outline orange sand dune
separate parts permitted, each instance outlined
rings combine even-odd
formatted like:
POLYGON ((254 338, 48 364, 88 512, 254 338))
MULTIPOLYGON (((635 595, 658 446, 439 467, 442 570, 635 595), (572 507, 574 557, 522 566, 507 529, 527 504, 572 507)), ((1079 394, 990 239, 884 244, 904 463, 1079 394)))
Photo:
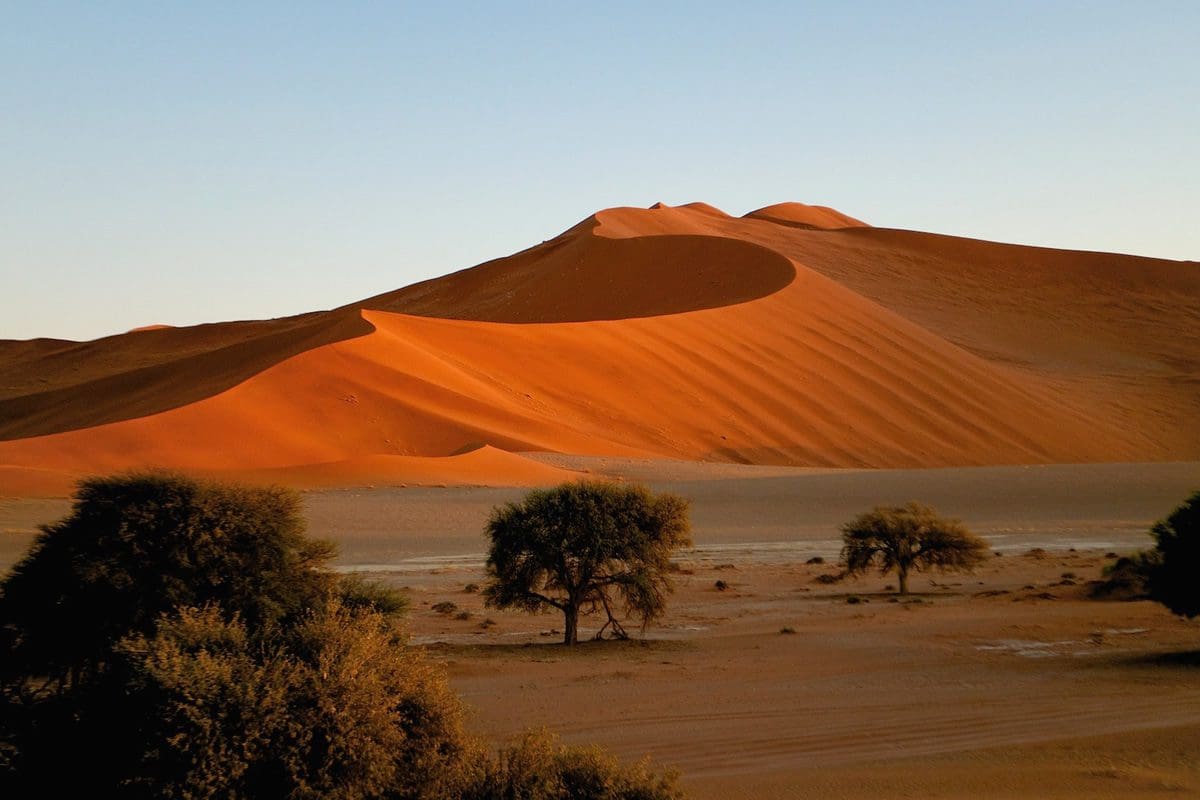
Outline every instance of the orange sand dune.
POLYGON ((299 488, 418 485, 532 486, 557 484, 579 478, 581 473, 549 466, 490 446, 483 446, 462 454, 442 457, 374 455, 326 463, 254 470, 238 470, 215 473, 221 477, 232 477, 249 482, 287 485, 299 488))
POLYGON ((610 238, 605 222, 595 219, 552 241, 516 255, 364 301, 368 308, 442 317, 515 323, 611 320, 681 313, 750 301, 778 291, 792 281, 795 271, 791 262, 773 250, 731 238, 709 236, 702 227, 695 227, 696 233, 610 238))
MULTIPOLYGON (((372 455, 324 463, 253 469, 239 468, 193 471, 213 478, 259 484, 279 484, 301 489, 374 486, 433 486, 442 485, 491 486, 527 486, 552 485, 580 478, 584 474, 543 464, 487 445, 461 454, 442 457, 372 455)), ((70 494, 77 483, 87 473, 29 467, 0 466, 0 494, 27 497, 60 496, 70 494)))
MULTIPOLYGON (((0 407, 0 465, 73 473, 156 465, 220 472, 274 471, 309 486, 364 479, 397 457, 443 458, 483 444, 506 451, 541 451, 820 466, 908 466, 1175 459, 1200 457, 1197 377, 1200 373, 1200 278, 1194 265, 1104 254, 1047 250, 872 228, 828 209, 783 203, 737 219, 706 205, 601 211, 542 246, 332 312, 276 321, 153 331, 89 343, 0 343, 0 376, 9 379, 0 407)), ((497 463, 511 483, 526 483, 517 463, 497 463)))
POLYGON ((370 331, 354 313, 323 313, 276 320, 203 325, 186 328, 161 328, 137 331, 84 343, 49 340, 0 343, 0 354, 0 440, 46 434, 139 417, 187 404, 224 390, 286 358, 323 344, 370 331))
POLYGON ((823 206, 814 206, 793 202, 787 202, 761 208, 746 214, 745 218, 756 219, 817 229, 825 229, 829 230, 856 227, 869 227, 867 224, 833 209, 823 206))

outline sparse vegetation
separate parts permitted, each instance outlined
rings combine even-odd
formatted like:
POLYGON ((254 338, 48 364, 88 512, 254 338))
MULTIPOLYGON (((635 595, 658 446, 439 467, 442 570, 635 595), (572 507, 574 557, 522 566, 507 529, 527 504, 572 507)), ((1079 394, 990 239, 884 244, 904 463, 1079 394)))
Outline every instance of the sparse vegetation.
POLYGON ((456 603, 449 601, 441 601, 431 605, 431 610, 437 613, 448 616, 454 613, 459 609, 456 603))
POLYGON ((0 585, 0 797, 93 795, 141 798, 421 798, 425 800, 514 797, 566 800, 582 797, 653 800, 680 797, 674 774, 654 774, 643 764, 626 767, 596 749, 564 748, 540 735, 494 757, 463 730, 460 700, 448 689, 443 673, 408 645, 396 622, 397 596, 387 589, 357 580, 340 580, 327 566, 334 547, 305 538, 297 499, 291 492, 227 487, 170 475, 145 474, 84 481, 69 518, 44 527, 32 550, 0 585))
POLYGON ((1154 549, 1139 556, 1138 563, 1144 576, 1148 596, 1177 614, 1189 618, 1200 616, 1200 491, 1194 493, 1167 517, 1155 523, 1150 532, 1157 543, 1154 549))
POLYGON ((940 517, 931 507, 911 502, 904 506, 877 508, 856 518, 842 527, 843 543, 841 558, 849 575, 861 574, 876 565, 883 574, 896 570, 901 595, 908 594, 908 577, 911 570, 970 570, 982 561, 987 551, 986 543, 972 533, 958 520, 940 517))
POLYGON ((1190 618, 1200 615, 1200 582, 1196 579, 1200 570, 1200 492, 1195 492, 1168 516, 1154 524, 1150 531, 1156 542, 1155 549, 1120 557, 1113 553, 1106 554, 1106 558, 1116 558, 1115 562, 1104 567, 1102 580, 1091 583, 1090 595, 1099 599, 1153 599, 1177 614, 1190 618))
POLYGON ((673 585, 669 577, 670 556, 677 548, 691 544, 687 501, 670 493, 654 494, 643 486, 596 482, 578 482, 529 493, 523 501, 494 509, 486 529, 491 542, 487 565, 489 581, 484 590, 487 604, 497 608, 517 608, 532 612, 555 608, 564 615, 564 644, 577 643, 579 615, 602 611, 607 617, 596 638, 610 628, 618 638, 627 636, 614 611, 615 596, 621 600, 625 612, 647 624, 662 614, 673 585))
POLYGON ((730 588, 729 584, 725 581, 720 579, 714 582, 714 588, 718 591, 725 591, 730 588))
POLYGON ((516 746, 502 750, 495 761, 487 761, 461 793, 462 800, 496 800, 500 798, 526 800, 679 800, 684 796, 677 784, 677 775, 672 772, 655 774, 645 761, 624 767, 612 757, 595 747, 571 747, 560 744, 556 738, 545 732, 534 732, 526 735, 516 746))
POLYGON ((348 608, 376 611, 386 616, 396 616, 404 614, 408 610, 409 604, 407 597, 399 591, 375 581, 365 580, 357 575, 342 576, 339 582, 339 594, 344 605, 348 608))
POLYGON ((1114 562, 1105 566, 1102 571, 1102 579, 1092 584, 1089 593, 1093 598, 1108 600, 1128 600, 1145 598, 1147 594, 1146 579, 1146 570, 1139 555, 1132 557, 1120 557, 1114 562))

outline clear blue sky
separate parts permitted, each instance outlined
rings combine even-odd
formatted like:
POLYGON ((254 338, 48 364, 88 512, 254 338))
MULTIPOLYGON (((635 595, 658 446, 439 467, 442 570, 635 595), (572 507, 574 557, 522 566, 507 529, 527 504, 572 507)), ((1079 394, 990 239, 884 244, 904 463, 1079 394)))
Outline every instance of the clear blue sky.
POLYGON ((602 207, 704 200, 736 215, 783 199, 830 205, 874 224, 1044 245, 1200 260, 1200 2, 1052 2, 591 3, 4 3, 0 36, 0 338, 93 338, 145 324, 269 317, 331 307, 512 252, 542 241, 602 207))

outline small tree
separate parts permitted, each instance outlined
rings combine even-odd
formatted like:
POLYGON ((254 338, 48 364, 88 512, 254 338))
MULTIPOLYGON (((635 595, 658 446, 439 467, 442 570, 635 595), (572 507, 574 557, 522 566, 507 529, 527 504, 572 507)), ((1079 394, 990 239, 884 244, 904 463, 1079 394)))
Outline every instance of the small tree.
POLYGON ((613 611, 613 591, 622 601, 627 614, 639 618, 644 626, 663 613, 667 596, 674 588, 667 572, 672 551, 691 543, 687 501, 670 493, 653 494, 643 486, 595 482, 578 482, 529 493, 521 503, 510 503, 493 511, 486 528, 491 544, 487 567, 490 580, 484 591, 487 604, 499 608, 518 608, 532 612, 555 608, 564 614, 564 643, 571 646, 577 642, 579 616, 603 609, 608 618, 596 638, 611 626, 616 636, 626 636, 613 611))
POLYGON ((913 502, 897 507, 878 507, 842 526, 843 544, 841 559, 849 575, 862 574, 875 564, 883 574, 895 569, 898 575, 900 595, 908 594, 908 572, 935 568, 939 570, 970 570, 984 559, 987 549, 986 543, 967 529, 959 520, 940 517, 932 508, 913 502))
POLYGON ((1156 541, 1155 550, 1143 554, 1139 561, 1144 572, 1149 596, 1175 613, 1190 618, 1200 615, 1200 491, 1194 493, 1166 518, 1157 522, 1150 530, 1156 541))

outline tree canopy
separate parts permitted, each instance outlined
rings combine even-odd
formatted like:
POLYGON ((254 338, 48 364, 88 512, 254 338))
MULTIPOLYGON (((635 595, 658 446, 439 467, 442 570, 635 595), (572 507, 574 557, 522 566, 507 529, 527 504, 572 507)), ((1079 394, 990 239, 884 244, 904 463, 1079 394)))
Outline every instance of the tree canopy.
POLYGON ((463 757, 475 747, 463 730, 461 705, 441 674, 405 643, 401 633, 379 612, 347 608, 335 599, 264 639, 237 618, 228 621, 213 607, 183 610, 164 619, 153 636, 128 636, 118 647, 125 708, 142 720, 136 746, 126 753, 120 781, 138 795, 152 797, 450 798, 468 766, 463 757))
POLYGON ((1142 565, 1146 579, 1147 592, 1151 598, 1161 603, 1175 613, 1190 618, 1200 615, 1200 491, 1194 493, 1167 517, 1155 523, 1150 531, 1156 542, 1155 550, 1143 554, 1142 565))
POLYGON ((894 569, 898 574, 900 595, 907 594, 909 572, 929 569, 948 570, 970 570, 984 559, 987 549, 986 543, 969 531, 960 520, 940 517, 933 508, 914 502, 902 506, 877 507, 842 526, 843 545, 841 559, 848 574, 861 574, 876 565, 884 575, 894 569))
POLYGON ((332 543, 307 537, 297 494, 282 488, 251 488, 210 483, 171 473, 139 473, 83 480, 79 485, 69 517, 42 527, 29 553, 15 566, 0 587, 0 636, 4 637, 6 667, 51 677, 59 682, 94 674, 119 639, 130 634, 152 634, 160 616, 177 608, 214 604, 254 626, 275 624, 309 607, 336 586, 336 576, 326 568, 336 551, 332 543))
POLYGON ((564 614, 564 644, 577 642, 579 615, 603 611, 607 618, 597 637, 610 627, 617 636, 625 635, 613 606, 618 598, 626 614, 640 620, 644 626, 661 615, 673 586, 669 574, 669 560, 675 549, 691 544, 687 500, 669 493, 654 494, 643 486, 598 482, 574 482, 546 490, 533 490, 520 503, 509 503, 494 510, 485 529, 491 542, 487 565, 489 581, 484 591, 489 606, 537 611, 555 608, 564 614))

